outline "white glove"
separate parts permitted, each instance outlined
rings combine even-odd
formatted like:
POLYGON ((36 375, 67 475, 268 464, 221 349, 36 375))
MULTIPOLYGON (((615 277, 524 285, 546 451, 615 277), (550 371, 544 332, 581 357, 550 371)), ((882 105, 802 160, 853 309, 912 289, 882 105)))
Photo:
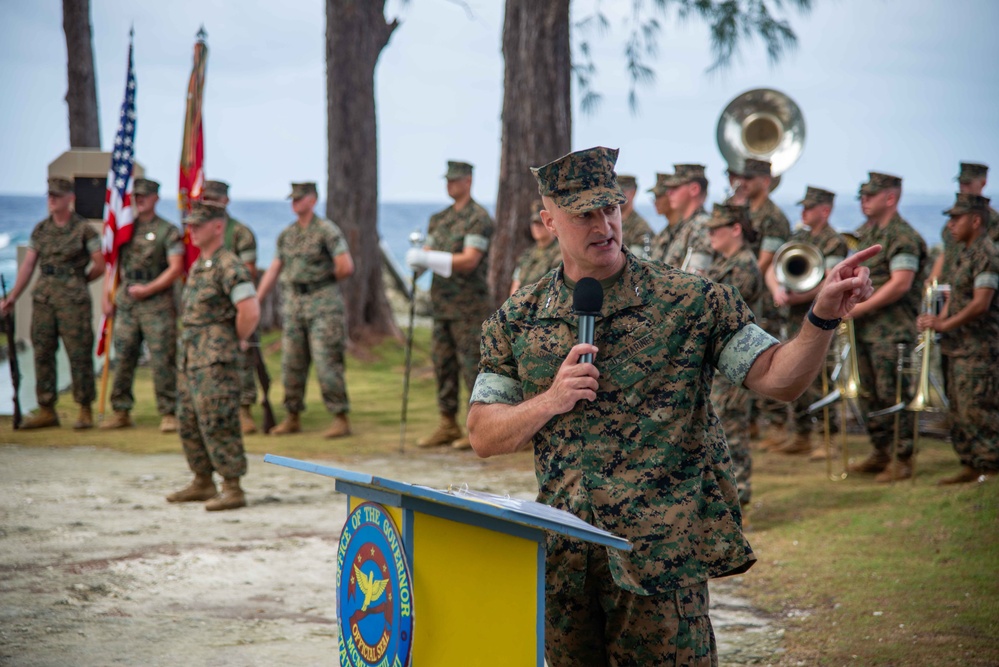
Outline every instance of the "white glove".
POLYGON ((452 271, 452 254, 447 252, 419 249, 421 248, 412 248, 407 251, 405 260, 407 265, 411 270, 416 271, 423 269, 428 269, 445 278, 451 277, 452 271))

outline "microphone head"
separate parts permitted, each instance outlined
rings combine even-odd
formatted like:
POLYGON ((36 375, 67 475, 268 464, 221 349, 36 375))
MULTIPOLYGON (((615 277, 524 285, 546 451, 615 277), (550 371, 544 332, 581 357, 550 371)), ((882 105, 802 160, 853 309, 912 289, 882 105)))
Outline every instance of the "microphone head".
POLYGON ((575 313, 580 314, 595 315, 599 314, 602 307, 603 299, 603 289, 599 281, 590 277, 584 277, 578 281, 573 293, 573 309, 575 313))

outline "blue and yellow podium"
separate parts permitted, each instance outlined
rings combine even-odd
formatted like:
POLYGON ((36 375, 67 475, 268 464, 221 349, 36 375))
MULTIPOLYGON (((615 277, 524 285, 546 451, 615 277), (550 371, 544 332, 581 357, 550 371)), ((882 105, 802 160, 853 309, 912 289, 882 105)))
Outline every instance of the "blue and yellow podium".
POLYGON ((544 665, 545 565, 545 530, 616 549, 631 550, 630 543, 564 512, 538 503, 464 490, 438 490, 268 454, 264 461, 334 478, 336 490, 348 496, 348 518, 341 536, 337 564, 337 610, 340 627, 340 664, 361 667, 435 667, 445 665, 544 665))

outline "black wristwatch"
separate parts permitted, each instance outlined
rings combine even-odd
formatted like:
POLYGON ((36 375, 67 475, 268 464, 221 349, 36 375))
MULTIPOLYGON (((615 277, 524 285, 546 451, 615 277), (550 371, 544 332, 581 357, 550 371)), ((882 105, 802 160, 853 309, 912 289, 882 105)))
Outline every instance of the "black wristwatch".
POLYGON ((823 330, 831 330, 837 328, 842 321, 842 318, 830 319, 822 319, 815 315, 813 311, 813 307, 810 307, 807 316, 808 321, 814 326, 823 330))

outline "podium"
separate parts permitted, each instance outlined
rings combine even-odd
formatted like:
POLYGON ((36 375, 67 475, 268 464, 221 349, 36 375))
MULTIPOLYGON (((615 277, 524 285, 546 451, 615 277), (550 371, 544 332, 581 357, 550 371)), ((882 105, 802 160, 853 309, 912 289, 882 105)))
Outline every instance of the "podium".
POLYGON ((337 563, 337 609, 341 666, 432 667, 443 665, 544 666, 545 572, 545 530, 616 549, 631 550, 630 542, 595 527, 569 513, 539 503, 461 489, 439 490, 269 454, 263 461, 334 478, 336 490, 348 496, 348 518, 341 535, 337 563))

